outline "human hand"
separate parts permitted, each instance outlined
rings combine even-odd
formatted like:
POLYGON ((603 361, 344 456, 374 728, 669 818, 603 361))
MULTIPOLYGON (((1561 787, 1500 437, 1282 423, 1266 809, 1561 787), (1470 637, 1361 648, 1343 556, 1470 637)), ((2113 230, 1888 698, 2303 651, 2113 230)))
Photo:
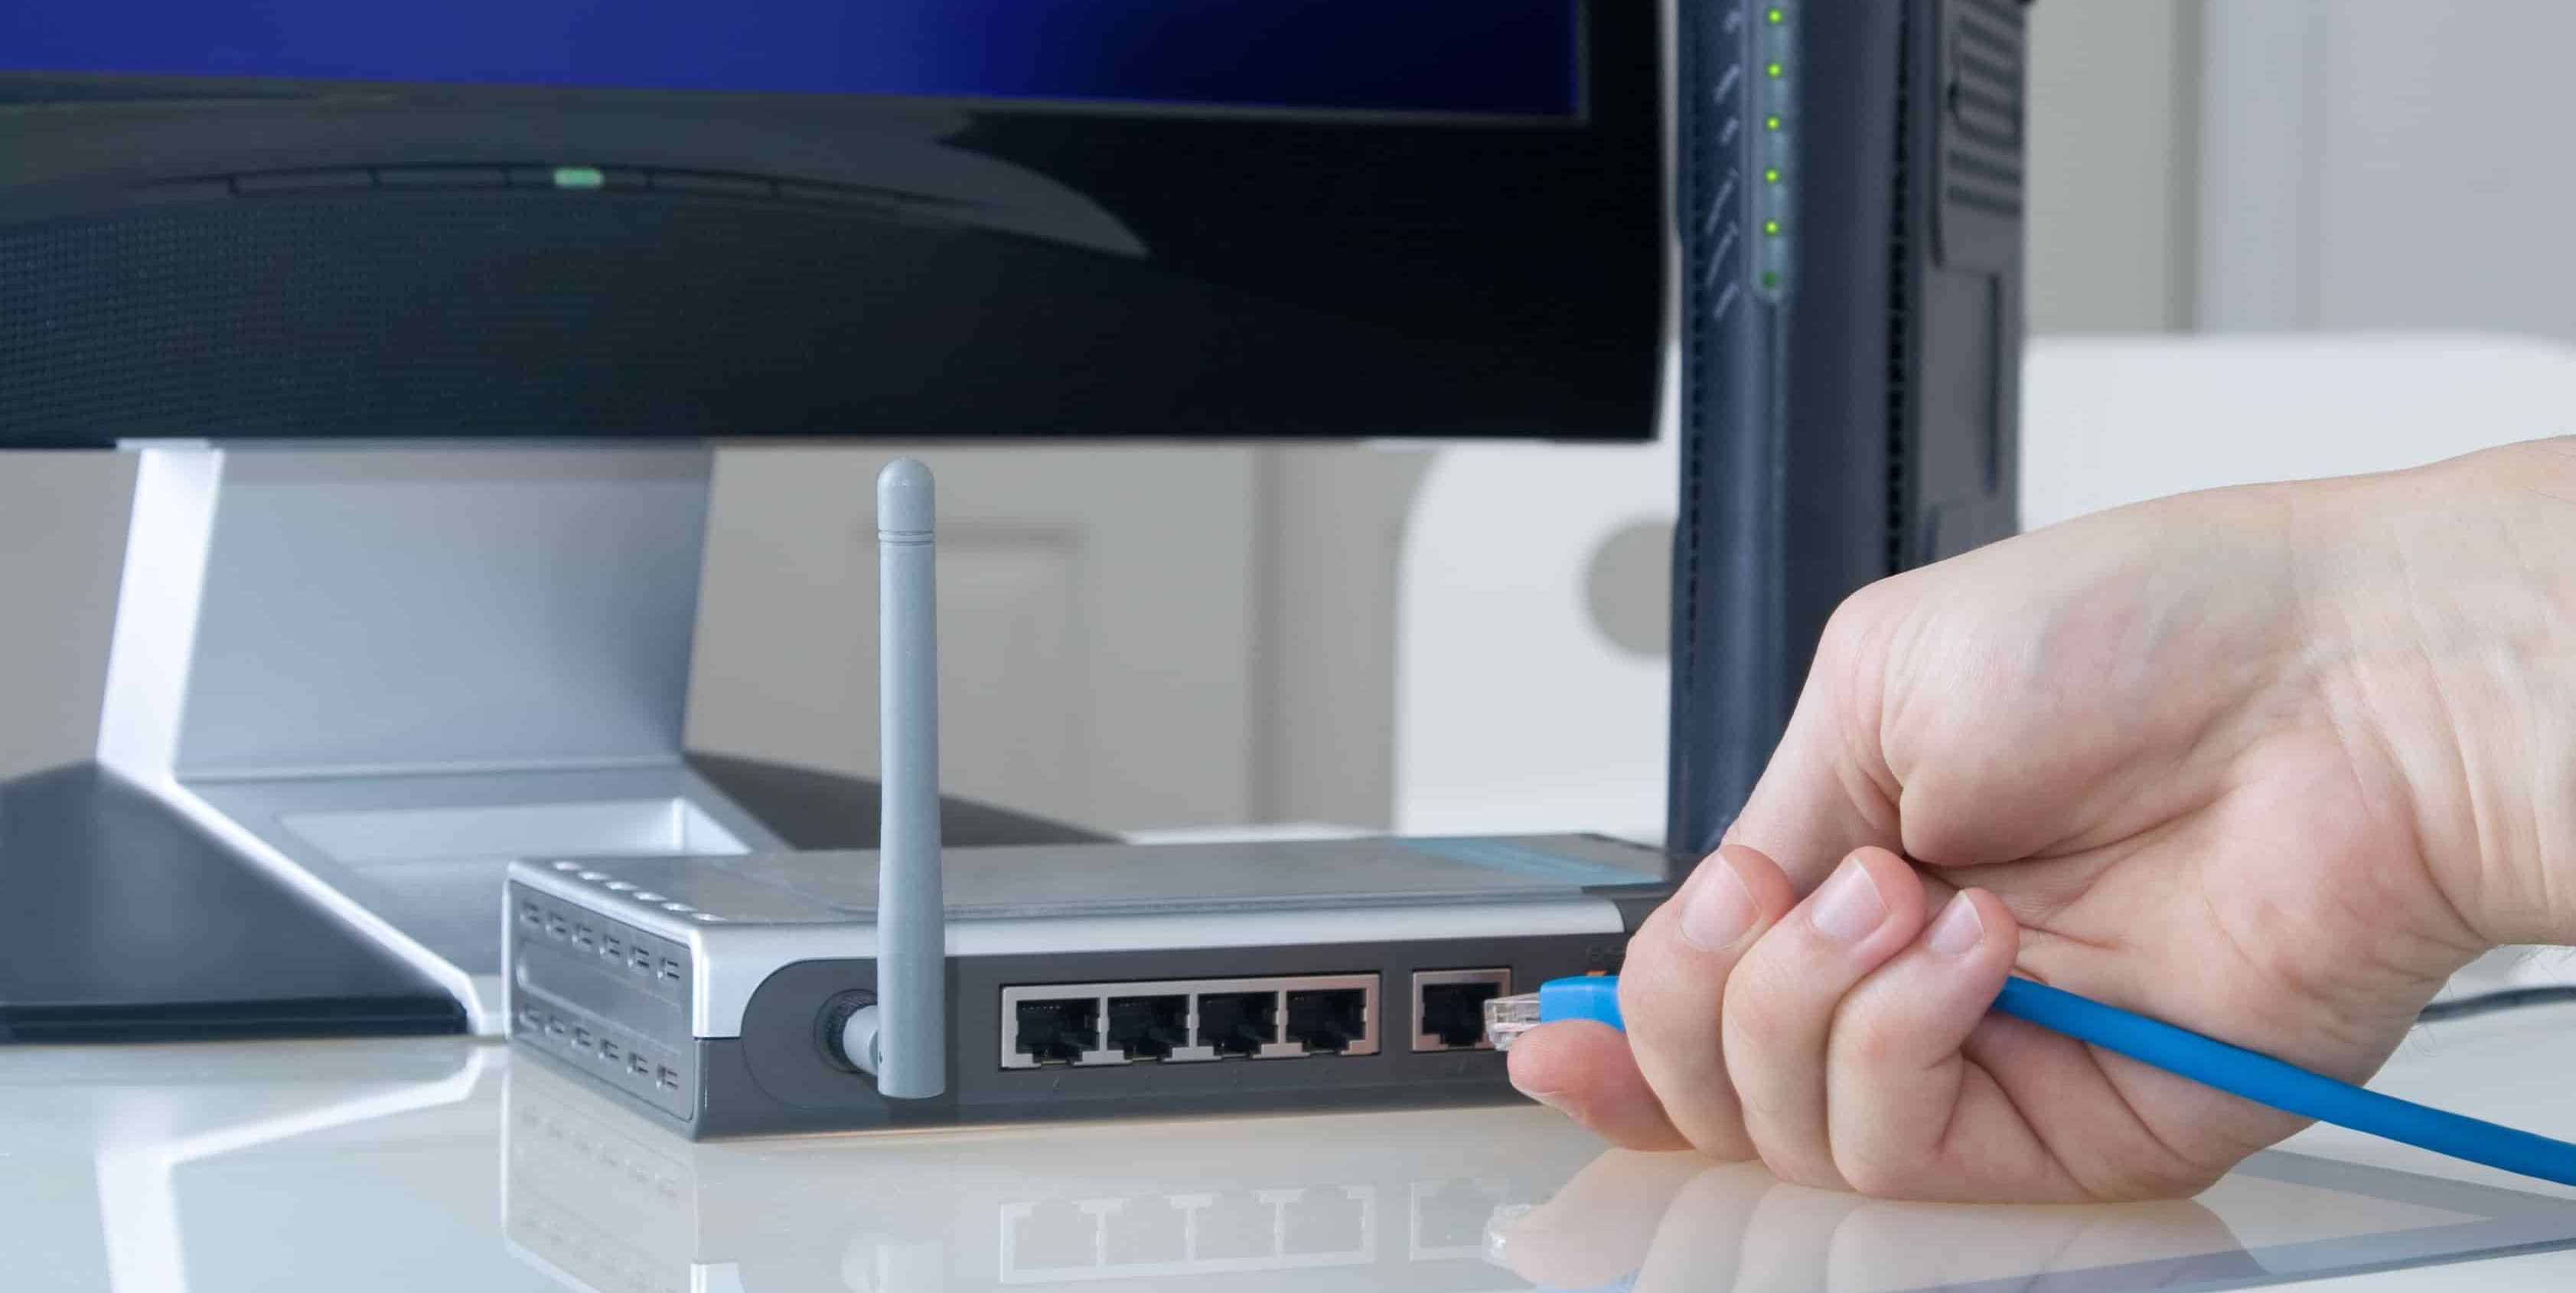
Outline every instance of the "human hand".
POLYGON ((1722 847, 1634 937, 1621 978, 1626 1035, 1592 1024, 1549 1025, 1522 1038, 1511 1055, 1514 1082, 1623 1145, 1754 1157, 1791 1182, 1921 1198, 2053 1201, 2171 1196, 2198 1190, 2299 1120, 1986 1010, 2008 974, 2019 973, 2355 1082, 2377 1069, 2448 974, 2495 943, 2549 940, 2569 927, 2566 805, 2576 716, 2575 450, 2528 445, 2395 476, 2194 494, 2086 518, 1878 583, 1835 615, 1781 746, 1722 847))

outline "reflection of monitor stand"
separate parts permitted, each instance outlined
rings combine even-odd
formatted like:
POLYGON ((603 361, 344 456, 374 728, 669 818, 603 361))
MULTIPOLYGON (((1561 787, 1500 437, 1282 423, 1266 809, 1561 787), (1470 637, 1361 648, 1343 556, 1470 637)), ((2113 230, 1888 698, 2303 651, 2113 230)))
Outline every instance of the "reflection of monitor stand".
MULTIPOLYGON (((97 753, 99 762, 182 815, 218 847, 261 865, 457 997, 477 1031, 497 1026, 501 878, 510 858, 529 855, 704 855, 873 840, 874 787, 816 773, 683 754, 682 735, 713 454, 706 446, 466 447, 143 445, 97 753)), ((1082 833, 972 807, 952 831, 993 843, 1091 838, 1082 833)))

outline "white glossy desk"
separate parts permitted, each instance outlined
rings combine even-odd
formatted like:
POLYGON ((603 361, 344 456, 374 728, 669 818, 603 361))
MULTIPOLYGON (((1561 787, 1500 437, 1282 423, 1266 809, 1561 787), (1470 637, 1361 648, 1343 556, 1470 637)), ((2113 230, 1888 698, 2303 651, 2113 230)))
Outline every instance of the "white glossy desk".
MULTIPOLYGON (((1884 1204, 1778 1186, 1754 1172, 1675 1156, 1615 1156, 1552 1115, 1532 1108, 1188 1123, 1112 1124, 697 1146, 664 1135, 495 1044, 452 1041, 0 1050, 0 1284, 27 1291, 596 1290, 600 1293, 899 1293, 946 1288, 1387 1290, 1820 1288, 1859 1293, 1990 1281, 2424 1226, 2420 1206, 2236 1177, 2199 1202, 2120 1209, 1963 1209, 1884 1204), (1499 1255, 1488 1259, 1486 1231, 1501 1208, 1499 1255)), ((2576 1008, 2461 1021, 2419 1034, 2382 1086, 2557 1135, 2576 1133, 2576 1008)), ((2300 1284, 2345 1293, 2576 1288, 2576 1250, 2300 1284)), ((2310 1132, 2293 1149, 2553 1194, 2551 1190, 2338 1133, 2310 1132)))

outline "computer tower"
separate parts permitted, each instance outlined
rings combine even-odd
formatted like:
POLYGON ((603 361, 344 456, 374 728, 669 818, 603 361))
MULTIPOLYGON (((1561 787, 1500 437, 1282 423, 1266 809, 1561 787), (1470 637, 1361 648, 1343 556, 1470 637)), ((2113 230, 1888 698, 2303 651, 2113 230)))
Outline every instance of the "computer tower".
POLYGON ((1790 716, 1826 620, 1844 598, 1870 581, 2005 537, 2016 529, 2017 368, 2022 334, 2026 8, 2017 0, 1730 0, 1678 6, 1676 200, 1682 250, 1680 492, 1674 551, 1668 845, 1679 867, 1713 848, 1752 790, 1790 716))

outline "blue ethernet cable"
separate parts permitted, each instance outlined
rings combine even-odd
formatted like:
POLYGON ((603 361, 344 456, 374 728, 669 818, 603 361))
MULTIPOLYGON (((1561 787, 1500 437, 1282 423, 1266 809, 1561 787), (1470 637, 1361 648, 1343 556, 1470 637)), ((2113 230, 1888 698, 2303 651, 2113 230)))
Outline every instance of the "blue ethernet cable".
MULTIPOLYGON (((2269 1107, 2521 1175, 2576 1186, 2576 1145, 2413 1103, 2351 1085, 2280 1060, 2035 981, 2010 977, 1992 1009, 2269 1107)), ((1551 980, 1534 993, 1487 1002, 1488 1033, 1498 1049, 1507 1049, 1516 1036, 1543 1022, 1584 1018, 1623 1028, 1616 976, 1597 975, 1551 980)))

